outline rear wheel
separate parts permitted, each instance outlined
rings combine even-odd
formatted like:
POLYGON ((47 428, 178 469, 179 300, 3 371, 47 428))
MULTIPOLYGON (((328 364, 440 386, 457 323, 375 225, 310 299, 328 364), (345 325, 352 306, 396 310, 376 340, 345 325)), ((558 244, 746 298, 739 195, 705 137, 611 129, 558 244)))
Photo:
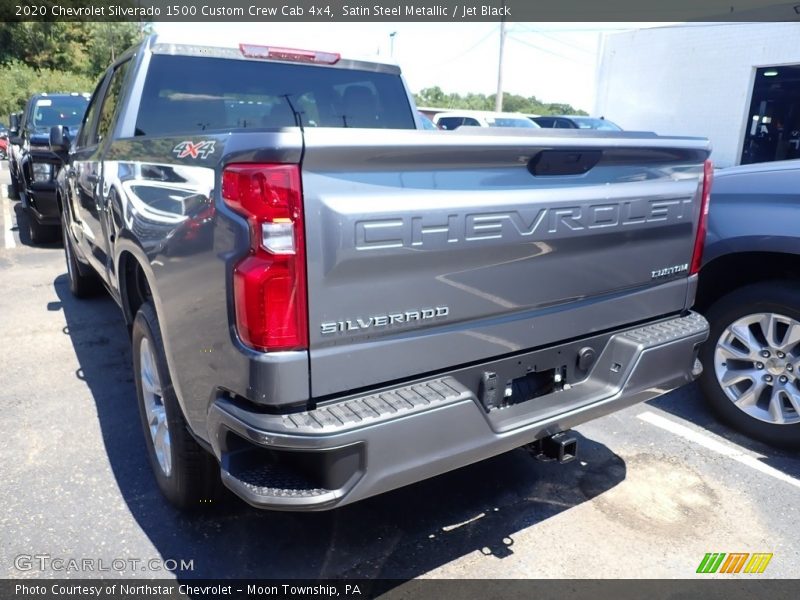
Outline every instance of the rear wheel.
POLYGON ((151 303, 147 301, 140 308, 133 323, 132 336, 134 373, 141 420, 150 463, 160 490, 171 503, 182 509, 201 508, 220 498, 222 487, 217 460, 196 442, 189 431, 172 384, 165 358, 165 354, 156 313, 151 303))
POLYGON ((705 368, 701 380, 701 386, 710 405, 726 423, 756 439, 779 447, 800 448, 800 285, 788 282, 765 282, 740 288, 718 300, 706 313, 711 325, 710 338, 700 352, 705 368))
POLYGON ((28 225, 28 233, 32 243, 37 244, 51 243, 57 240, 60 230, 58 226, 43 225, 38 222, 29 209, 26 213, 28 225))

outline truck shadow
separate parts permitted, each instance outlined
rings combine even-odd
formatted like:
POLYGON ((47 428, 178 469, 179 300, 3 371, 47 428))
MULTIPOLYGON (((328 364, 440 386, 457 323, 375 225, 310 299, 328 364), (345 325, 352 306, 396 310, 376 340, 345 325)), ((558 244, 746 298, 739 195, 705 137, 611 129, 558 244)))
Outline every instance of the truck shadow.
POLYGON ((64 311, 67 325, 63 333, 69 335, 81 367, 75 375, 86 382, 95 400, 104 447, 119 489, 133 517, 164 559, 192 561, 192 568, 175 572, 179 578, 327 578, 340 577, 408 579, 427 573, 467 554, 478 552, 500 558, 513 555, 519 532, 608 491, 626 478, 625 462, 605 446, 579 435, 579 459, 565 465, 536 462, 520 449, 465 468, 337 510, 321 513, 281 513, 257 511, 232 496, 195 514, 180 514, 162 499, 149 468, 137 411, 127 330, 116 305, 107 297, 81 301, 71 296, 65 274, 53 282, 60 301, 47 308, 64 311))
POLYGON ((648 404, 665 411, 684 420, 689 421, 745 449, 762 455, 761 462, 796 478, 800 478, 800 459, 797 453, 776 448, 750 438, 725 425, 709 408, 697 383, 693 383, 685 388, 681 394, 668 394, 649 401, 648 404))
POLYGON ((35 244, 30 237, 28 222, 29 218, 21 202, 16 202, 13 206, 17 225, 16 229, 18 232, 19 239, 22 244, 28 246, 35 248, 60 248, 62 245, 60 238, 44 243, 35 244))

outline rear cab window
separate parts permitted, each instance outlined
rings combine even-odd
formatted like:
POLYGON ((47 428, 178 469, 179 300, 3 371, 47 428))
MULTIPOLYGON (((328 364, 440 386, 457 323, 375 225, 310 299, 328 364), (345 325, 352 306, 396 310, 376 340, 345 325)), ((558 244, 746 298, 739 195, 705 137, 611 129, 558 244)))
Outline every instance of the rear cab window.
POLYGON ((182 133, 303 126, 307 127, 416 129, 416 124, 405 88, 398 74, 293 63, 154 54, 150 63, 137 116, 135 136, 165 136, 182 133))
POLYGON ((454 116, 452 117, 443 117, 438 120, 438 125, 441 129, 448 130, 453 130, 463 126, 479 126, 480 124, 476 119, 469 117, 458 117, 454 116))

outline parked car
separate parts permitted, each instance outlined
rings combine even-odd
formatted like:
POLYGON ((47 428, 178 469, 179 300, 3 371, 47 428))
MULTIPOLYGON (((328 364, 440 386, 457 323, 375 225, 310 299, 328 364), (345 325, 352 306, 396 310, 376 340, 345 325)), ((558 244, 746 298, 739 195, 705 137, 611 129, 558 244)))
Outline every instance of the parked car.
POLYGON ((697 376, 696 348, 707 336, 706 319, 691 311, 695 277, 688 265, 698 263, 708 189, 708 142, 703 139, 617 136, 581 140, 513 135, 432 136, 420 131, 398 66, 343 59, 334 53, 251 45, 215 37, 212 46, 187 45, 156 35, 119 57, 98 85, 76 140, 65 139, 63 126, 51 130, 50 146, 66 163, 56 179, 70 289, 81 297, 103 284, 120 307, 132 334, 133 374, 147 450, 160 490, 179 507, 196 507, 211 497, 220 481, 255 507, 291 510, 322 510, 354 502, 524 445, 538 456, 564 461, 574 458, 578 443, 568 428, 678 387, 697 376), (262 103, 263 118, 242 120, 240 99, 262 103))
POLYGON ((797 214, 800 207, 800 159, 728 168, 716 172, 708 224, 709 228, 698 292, 698 305, 711 323, 710 339, 700 352, 706 369, 701 379, 702 389, 710 405, 726 423, 758 440, 785 447, 800 448, 800 234, 797 214))
POLYGON ((6 160, 8 156, 9 149, 8 148, 8 131, 4 126, 0 126, 0 160, 6 160))
POLYGON ((622 128, 607 119, 584 116, 576 116, 572 115, 568 116, 556 115, 558 116, 530 116, 531 120, 543 128, 576 129, 586 129, 606 131, 622 131, 622 128))
POLYGON ((59 94, 34 94, 27 103, 19 124, 19 132, 11 141, 19 147, 12 179, 12 193, 21 199, 27 218, 29 237, 34 244, 56 240, 60 234, 60 214, 56 201, 54 175, 60 164, 58 157, 49 150, 49 133, 52 126, 59 125, 70 130, 76 130, 82 120, 89 101, 89 95, 77 93, 59 94))
POLYGON ((438 113, 433 118, 433 123, 439 128, 445 130, 453 130, 463 126, 480 127, 513 127, 530 129, 540 127, 524 115, 517 113, 464 110, 438 113))

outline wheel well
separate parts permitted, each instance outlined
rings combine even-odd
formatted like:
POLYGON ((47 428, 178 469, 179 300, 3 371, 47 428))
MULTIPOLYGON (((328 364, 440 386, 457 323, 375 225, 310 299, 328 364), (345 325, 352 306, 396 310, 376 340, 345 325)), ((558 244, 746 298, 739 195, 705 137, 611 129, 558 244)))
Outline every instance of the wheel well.
POLYGON ((770 280, 800 280, 800 259, 797 255, 771 252, 748 252, 720 256, 703 267, 700 274, 695 306, 700 311, 705 310, 719 298, 744 285, 770 280))
POLYGON ((152 299, 151 289, 143 268, 133 254, 126 252, 121 255, 119 265, 119 272, 120 292, 126 323, 131 326, 139 308, 144 302, 152 299))

